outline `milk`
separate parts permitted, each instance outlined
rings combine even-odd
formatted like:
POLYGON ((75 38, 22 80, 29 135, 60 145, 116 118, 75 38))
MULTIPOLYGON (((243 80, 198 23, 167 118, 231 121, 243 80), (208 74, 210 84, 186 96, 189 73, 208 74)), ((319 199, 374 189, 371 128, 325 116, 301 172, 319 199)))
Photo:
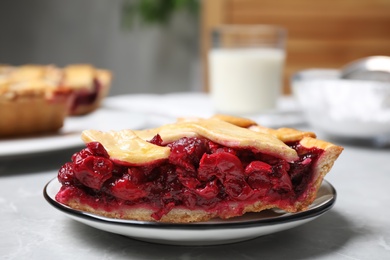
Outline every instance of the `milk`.
POLYGON ((217 112, 238 115, 246 115, 266 111, 275 108, 277 99, 281 92, 282 78, 282 74, 285 58, 285 50, 274 48, 221 48, 210 50, 208 59, 209 59, 210 94, 214 105, 217 112))

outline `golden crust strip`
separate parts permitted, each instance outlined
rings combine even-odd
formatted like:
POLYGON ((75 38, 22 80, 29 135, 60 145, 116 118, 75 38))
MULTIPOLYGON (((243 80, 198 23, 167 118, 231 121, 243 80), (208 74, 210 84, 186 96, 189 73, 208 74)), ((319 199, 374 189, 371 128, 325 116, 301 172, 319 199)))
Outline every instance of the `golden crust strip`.
POLYGON ((262 133, 256 132, 222 121, 214 119, 204 119, 189 124, 193 126, 195 131, 200 135, 205 137, 215 142, 228 147, 243 148, 249 148, 284 159, 288 161, 295 161, 298 157, 296 151, 289 147, 281 141, 271 135, 267 135, 262 133))
POLYGON ((199 135, 195 132, 194 131, 192 127, 188 126, 187 126, 183 123, 179 123, 181 124, 168 124, 157 128, 142 130, 137 130, 133 132, 135 132, 137 136, 144 140, 151 140, 154 136, 158 134, 162 137, 163 141, 163 145, 164 144, 170 143, 184 137, 198 137, 199 135))
POLYGON ((217 114, 213 116, 210 118, 220 120, 236 125, 240 127, 247 128, 251 126, 257 125, 258 124, 254 121, 250 119, 239 117, 229 115, 217 114))
POLYGON ((170 147, 163 147, 152 144, 138 137, 134 132, 130 130, 114 131, 104 132, 93 130, 87 130, 82 132, 82 140, 86 143, 97 141, 101 143, 107 151, 111 159, 117 160, 135 165, 148 163, 168 158, 170 151, 170 147))
POLYGON ((302 131, 296 129, 290 128, 284 128, 274 129, 268 128, 258 125, 253 125, 255 126, 250 126, 249 129, 253 131, 272 135, 284 142, 291 142, 298 141, 305 137, 310 137, 314 138, 316 137, 315 133, 302 131))

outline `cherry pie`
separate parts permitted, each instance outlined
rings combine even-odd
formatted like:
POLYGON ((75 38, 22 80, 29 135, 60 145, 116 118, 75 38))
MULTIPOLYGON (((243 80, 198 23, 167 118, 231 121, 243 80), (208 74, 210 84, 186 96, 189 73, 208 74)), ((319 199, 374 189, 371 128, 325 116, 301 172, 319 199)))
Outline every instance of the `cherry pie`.
POLYGON ((93 111, 99 106, 102 99, 106 96, 109 89, 111 79, 111 75, 108 71, 96 69, 89 65, 72 65, 61 69, 54 66, 26 65, 17 67, 5 65, 0 65, 0 137, 15 136, 47 132, 56 131, 62 127, 66 116, 71 115, 82 115, 93 111))
POLYGON ((325 175, 329 171, 344 148, 334 144, 316 139, 314 133, 287 128, 273 129, 263 127, 250 120, 227 116, 216 116, 209 119, 181 119, 176 123, 162 126, 158 128, 137 131, 127 130, 103 132, 88 129, 82 133, 82 139, 86 144, 86 148, 74 154, 70 162, 65 163, 58 172, 58 179, 62 185, 56 196, 56 200, 73 208, 112 218, 180 223, 203 221, 218 217, 224 219, 242 215, 247 212, 258 212, 266 209, 279 208, 288 212, 304 211, 313 201, 325 175))

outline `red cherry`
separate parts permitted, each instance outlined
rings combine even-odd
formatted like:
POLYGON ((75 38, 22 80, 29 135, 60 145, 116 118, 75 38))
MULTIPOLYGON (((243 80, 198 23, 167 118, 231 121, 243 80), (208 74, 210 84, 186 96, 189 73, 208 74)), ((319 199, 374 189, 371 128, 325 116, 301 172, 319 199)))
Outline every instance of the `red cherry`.
POLYGON ((111 161, 105 158, 93 156, 89 156, 84 159, 80 160, 76 163, 75 163, 73 167, 75 176, 82 184, 88 187, 95 189, 100 189, 105 181, 109 179, 112 175, 113 165, 111 161))
POLYGON ((113 183, 109 189, 110 193, 114 196, 121 199, 126 200, 136 200, 146 196, 147 192, 141 188, 143 187, 135 184, 130 180, 130 176, 125 174, 122 178, 118 179, 113 183))

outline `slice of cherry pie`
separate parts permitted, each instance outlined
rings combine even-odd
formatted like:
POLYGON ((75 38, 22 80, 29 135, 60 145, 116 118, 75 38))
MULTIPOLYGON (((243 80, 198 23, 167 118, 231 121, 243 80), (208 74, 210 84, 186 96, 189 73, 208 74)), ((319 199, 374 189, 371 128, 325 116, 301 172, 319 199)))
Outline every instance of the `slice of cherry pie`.
POLYGON ((86 148, 74 154, 71 161, 63 165, 58 173, 58 179, 62 185, 56 196, 56 200, 73 208, 113 218, 180 223, 204 221, 217 217, 224 219, 242 215, 247 212, 258 212, 266 209, 277 208, 290 212, 304 211, 313 201, 325 175, 331 168, 343 149, 342 147, 316 139, 314 133, 304 132, 289 128, 271 129, 260 126, 250 120, 227 116, 216 116, 209 119, 180 120, 176 123, 153 129, 134 131, 128 130, 104 132, 89 130, 83 131, 82 138, 86 144, 86 148))

